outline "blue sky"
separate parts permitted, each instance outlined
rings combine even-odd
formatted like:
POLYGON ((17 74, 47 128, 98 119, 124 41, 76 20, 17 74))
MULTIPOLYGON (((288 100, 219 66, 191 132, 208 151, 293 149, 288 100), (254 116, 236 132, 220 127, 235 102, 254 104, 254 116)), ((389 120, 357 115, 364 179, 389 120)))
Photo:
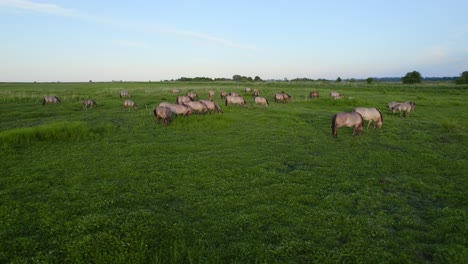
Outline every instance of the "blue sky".
POLYGON ((426 77, 459 76, 461 72, 468 70, 468 1, 457 0, 432 1, 380 0, 276 1, 245 0, 227 1, 179 1, 43 0, 0 0, 0 30, 2 37, 0 44, 0 81, 104 81, 117 80, 138 81, 176 79, 182 77, 231 77, 235 74, 266 79, 323 78, 330 79, 404 76, 408 72, 416 70, 426 77))

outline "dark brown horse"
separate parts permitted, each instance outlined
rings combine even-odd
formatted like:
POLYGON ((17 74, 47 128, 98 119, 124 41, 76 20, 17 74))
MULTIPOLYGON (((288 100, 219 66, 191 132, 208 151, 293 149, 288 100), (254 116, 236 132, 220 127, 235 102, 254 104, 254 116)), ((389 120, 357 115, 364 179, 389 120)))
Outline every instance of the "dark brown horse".
POLYGON ((360 135, 362 132, 364 121, 363 117, 357 112, 350 112, 352 113, 344 112, 343 112, 335 114, 332 118, 331 126, 332 130, 332 134, 336 139, 338 135, 338 128, 345 126, 348 127, 353 127, 354 125, 353 135, 360 135))

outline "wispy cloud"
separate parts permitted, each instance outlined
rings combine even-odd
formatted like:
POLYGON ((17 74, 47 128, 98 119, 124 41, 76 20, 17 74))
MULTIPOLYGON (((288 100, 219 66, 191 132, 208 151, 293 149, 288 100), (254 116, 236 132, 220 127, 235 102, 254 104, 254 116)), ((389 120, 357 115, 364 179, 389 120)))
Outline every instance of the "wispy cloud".
POLYGON ((59 15, 73 15, 77 13, 76 11, 72 9, 64 8, 54 4, 44 3, 35 2, 26 0, 0 0, 0 7, 3 7, 30 11, 44 13, 59 15))
MULTIPOLYGON (((164 26, 152 24, 148 24, 128 23, 128 21, 115 20, 111 18, 85 14, 73 9, 65 8, 55 4, 46 3, 27 0, 0 0, 0 7, 10 8, 20 10, 57 15, 78 17, 80 19, 110 26, 128 29, 134 31, 144 31, 145 33, 160 34, 168 34, 182 36, 186 38, 199 40, 220 46, 231 48, 253 51, 257 51, 260 50, 256 46, 237 42, 231 40, 200 32, 185 30, 168 26, 164 26)), ((126 41, 114 41, 114 43, 121 46, 145 48, 150 46, 145 43, 126 41)))

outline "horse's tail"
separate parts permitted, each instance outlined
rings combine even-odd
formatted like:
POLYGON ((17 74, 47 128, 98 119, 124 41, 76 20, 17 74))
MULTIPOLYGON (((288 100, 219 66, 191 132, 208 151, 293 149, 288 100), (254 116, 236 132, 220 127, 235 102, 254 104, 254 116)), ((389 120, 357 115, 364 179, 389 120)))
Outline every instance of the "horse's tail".
POLYGON ((331 126, 332 130, 332 134, 335 135, 335 131, 336 121, 337 114, 335 114, 332 118, 331 126))
POLYGON ((269 106, 269 102, 267 98, 265 98, 267 105, 268 106, 269 106))
POLYGON ((376 108, 377 111, 379 112, 381 121, 383 124, 383 116, 380 110, 376 108))
POLYGON ((46 101, 45 96, 42 101, 42 105, 45 105, 46 103, 46 101))
POLYGON ((360 125, 362 129, 363 125, 364 127, 364 120, 361 114, 359 113, 358 113, 361 119, 360 125))

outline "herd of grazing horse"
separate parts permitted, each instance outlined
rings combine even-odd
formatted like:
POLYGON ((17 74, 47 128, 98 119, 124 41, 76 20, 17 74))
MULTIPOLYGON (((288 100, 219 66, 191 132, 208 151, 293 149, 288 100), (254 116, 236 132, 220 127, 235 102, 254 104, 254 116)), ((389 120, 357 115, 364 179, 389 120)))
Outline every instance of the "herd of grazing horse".
MULTIPOLYGON (((188 116, 195 112, 199 114, 216 112, 224 113, 218 103, 214 101, 215 92, 211 90, 208 92, 209 100, 199 100, 198 94, 194 92, 189 92, 185 95, 177 96, 175 103, 161 102, 153 111, 158 123, 163 119, 163 125, 167 127, 173 116, 188 116)), ((338 138, 338 129, 341 127, 353 127, 353 135, 361 135, 363 129, 364 121, 368 121, 367 130, 373 122, 373 128, 381 128, 383 124, 383 116, 381 111, 376 108, 356 107, 350 112, 341 112, 332 116, 331 125, 333 138, 338 138)), ((413 101, 397 102, 394 101, 387 104, 388 111, 394 114, 399 112, 400 116, 409 117, 411 111, 416 110, 416 105, 413 101)), ((231 92, 221 91, 220 96, 225 102, 225 106, 237 105, 247 107, 247 101, 236 92, 231 92)), ((262 105, 268 108, 269 104, 268 98, 260 97, 258 89, 245 88, 245 93, 251 93, 255 104, 262 105)), ((274 95, 275 103, 287 103, 292 98, 289 94, 282 92, 274 95)), ((61 99, 56 96, 44 96, 41 105, 61 103, 61 99)), ((138 109, 137 103, 130 99, 124 99, 123 104, 124 110, 138 109)), ((84 111, 97 106, 96 100, 88 99, 82 102, 84 111)), ((344 98, 344 95, 332 90, 329 95, 335 99, 339 99, 344 98)), ((131 94, 124 90, 119 93, 120 98, 130 98, 131 94)), ((308 95, 312 98, 319 98, 319 92, 313 91, 308 95)), ((179 89, 172 89, 173 94, 181 93, 179 89)))

